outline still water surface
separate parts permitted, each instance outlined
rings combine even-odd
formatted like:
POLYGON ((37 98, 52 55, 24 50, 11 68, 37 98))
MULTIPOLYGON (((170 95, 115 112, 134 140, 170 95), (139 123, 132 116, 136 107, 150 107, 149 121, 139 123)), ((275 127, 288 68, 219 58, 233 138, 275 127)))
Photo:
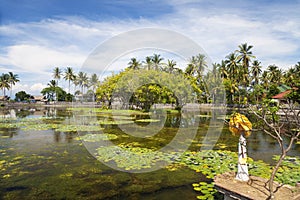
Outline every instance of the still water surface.
MULTIPOLYGON (((27 130, 21 127, 6 127, 0 128, 0 175, 1 179, 0 186, 0 199, 150 199, 181 199, 195 199, 198 193, 193 190, 192 184, 206 179, 202 175, 184 167, 174 171, 163 169, 146 173, 127 173, 114 170, 98 161, 87 150, 80 140, 76 140, 78 133, 71 131, 58 131, 52 128, 35 127, 27 130)), ((160 139, 151 140, 139 139, 135 137, 124 137, 124 132, 115 124, 101 124, 106 133, 112 133, 119 136, 114 142, 115 144, 139 142, 141 146, 159 148, 165 145, 174 137, 174 132, 185 123, 180 123, 180 114, 171 114, 164 115, 156 115, 157 119, 164 118, 164 127, 155 137, 160 139)), ((46 124, 62 124, 74 119, 74 113, 65 109, 42 108, 36 111, 15 111, 18 120, 12 121, 1 121, 2 124, 12 124, 28 118, 34 122, 34 118, 49 117, 42 120, 46 124)), ((255 161, 260 159, 272 164, 272 156, 279 153, 277 143, 267 136, 259 132, 254 132, 248 139, 248 153, 255 161)), ((198 115, 199 125, 196 136, 189 149, 195 151, 199 151, 203 139, 209 126, 210 112, 204 112, 198 115)), ((225 150, 236 151, 238 139, 229 133, 228 128, 224 126, 220 137, 211 139, 217 139, 217 144, 212 148, 225 150)), ((295 145, 289 155, 299 155, 300 149, 299 145, 295 145)), ((148 115, 130 115, 136 119, 149 119, 148 115)), ((195 119, 195 115, 191 114, 185 124, 191 124, 195 119)), ((105 115, 96 115, 97 121, 101 120, 105 115)), ((133 124, 123 124, 129 131, 133 124)), ((142 127, 146 125, 141 122, 134 122, 142 127)), ((36 126, 41 122, 36 120, 36 126)), ((162 125, 157 121, 157 126, 162 125)))

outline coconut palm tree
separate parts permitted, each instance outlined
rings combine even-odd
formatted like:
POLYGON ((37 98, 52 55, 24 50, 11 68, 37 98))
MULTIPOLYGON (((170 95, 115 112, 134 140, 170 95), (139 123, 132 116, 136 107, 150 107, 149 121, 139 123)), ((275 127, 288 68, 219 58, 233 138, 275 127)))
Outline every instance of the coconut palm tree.
POLYGON ((0 88, 1 88, 3 92, 3 96, 6 96, 6 92, 5 94, 6 89, 9 89, 10 88, 9 79, 9 75, 7 74, 2 73, 2 75, 0 77, 0 88))
POLYGON ((228 74, 225 61, 223 60, 222 59, 221 64, 218 65, 218 69, 220 74, 220 77, 226 79, 228 76, 228 74))
POLYGON ((64 77, 64 79, 68 81, 68 93, 70 93, 70 82, 73 81, 73 80, 75 77, 73 70, 71 67, 67 67, 65 70, 64 77))
MULTIPOLYGON (((55 67, 53 71, 53 77, 56 81, 56 83, 57 87, 59 85, 58 82, 60 80, 62 73, 61 69, 59 67, 55 67)), ((57 97, 57 93, 56 96, 57 97)), ((55 99, 57 100, 59 99, 55 99)))
POLYGON ((146 60, 142 62, 145 64, 145 69, 150 70, 152 67, 153 66, 152 59, 150 56, 148 56, 144 59, 146 60))
POLYGON ((48 99, 53 100, 54 100, 54 94, 56 94, 56 99, 58 99, 57 93, 57 89, 58 89, 56 80, 51 80, 47 85, 49 86, 45 88, 40 92, 44 95, 46 95, 48 99))
POLYGON ((94 100, 95 94, 95 90, 96 88, 99 84, 99 79, 97 75, 98 74, 93 73, 95 74, 92 74, 92 75, 89 82, 90 82, 90 86, 92 87, 93 95, 93 102, 94 100))
POLYGON ((198 77, 202 77, 204 69, 207 67, 206 56, 202 54, 198 54, 197 56, 192 56, 190 60, 189 61, 188 68, 189 74, 194 75, 198 77))
POLYGON ((269 78, 268 71, 263 71, 261 78, 262 84, 264 87, 264 89, 268 90, 269 89, 269 85, 270 83, 269 78))
POLYGON ((282 77, 282 73, 281 69, 280 69, 275 65, 270 65, 270 67, 269 65, 267 69, 268 71, 268 76, 270 83, 277 84, 279 84, 281 81, 282 77))
POLYGON ((12 88, 14 84, 15 86, 15 83, 21 81, 18 79, 18 75, 13 73, 14 72, 9 72, 8 75, 8 82, 10 85, 10 98, 12 95, 12 88))
POLYGON ((152 62, 155 70, 159 70, 161 66, 162 63, 161 63, 163 59, 161 56, 162 55, 156 54, 155 53, 152 57, 152 62))
POLYGON ((193 76, 194 74, 194 69, 195 69, 193 64, 191 63, 189 63, 186 68, 185 70, 185 74, 189 76, 193 76))
POLYGON ((207 65, 206 56, 203 54, 198 54, 196 57, 196 68, 198 75, 198 76, 202 76, 203 74, 204 69, 208 66, 207 65))
POLYGON ((249 76, 248 78, 249 72, 249 63, 250 63, 252 58, 254 58, 256 57, 252 55, 252 51, 250 50, 254 47, 251 45, 248 46, 247 42, 238 46, 239 50, 235 51, 238 53, 238 57, 237 58, 239 63, 242 62, 241 67, 243 68, 240 70, 242 78, 243 86, 246 87, 249 85, 249 76))
POLYGON ((58 82, 60 80, 62 73, 61 69, 59 67, 55 67, 53 71, 53 78, 57 81, 57 85, 59 85, 58 82))
POLYGON ((81 71, 80 71, 77 76, 78 85, 81 87, 81 92, 83 95, 84 90, 85 89, 83 88, 88 86, 88 78, 87 74, 81 71))
POLYGON ((79 75, 74 74, 74 78, 73 78, 72 82, 74 85, 74 94, 75 94, 77 86, 79 85, 78 76, 79 75))
POLYGON ((172 60, 169 60, 168 58, 166 66, 166 70, 168 73, 172 73, 178 68, 175 68, 176 65, 176 61, 172 60))
POLYGON ((261 69, 262 67, 260 64, 262 63, 257 60, 254 60, 252 64, 252 70, 251 68, 252 77, 254 81, 254 83, 256 86, 259 82, 259 78, 262 71, 261 69))
POLYGON ((57 82, 55 80, 51 80, 47 85, 52 88, 58 87, 57 86, 57 82))
POLYGON ((127 64, 129 65, 128 68, 131 69, 135 70, 139 69, 139 68, 141 64, 136 58, 131 58, 130 62, 127 64))
POLYGON ((231 53, 226 57, 227 61, 226 59, 225 61, 227 68, 227 70, 229 75, 229 79, 231 79, 233 81, 237 81, 238 83, 240 78, 239 75, 239 65, 237 55, 235 53, 231 53))

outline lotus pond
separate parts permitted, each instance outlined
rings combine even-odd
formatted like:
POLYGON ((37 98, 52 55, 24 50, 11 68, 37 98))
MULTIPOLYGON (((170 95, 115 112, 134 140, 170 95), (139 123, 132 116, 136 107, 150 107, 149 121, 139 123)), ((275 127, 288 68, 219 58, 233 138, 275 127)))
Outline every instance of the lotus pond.
MULTIPOLYGON (((209 111, 204 110, 199 113, 189 112, 180 113, 173 111, 165 111, 144 113, 139 111, 118 111, 102 110, 98 108, 58 108, 40 107, 32 109, 1 109, 0 116, 0 199, 167 199, 222 199, 221 195, 214 190, 212 180, 215 175, 228 171, 236 171, 238 138, 231 135, 223 121, 230 113, 226 113, 215 116, 209 111), (184 136, 171 145, 179 133, 184 136), (169 144, 170 148, 164 151, 162 149, 169 144)), ((248 139, 249 170, 250 174, 265 177, 269 177, 274 160, 278 159, 279 149, 276 142, 263 133, 253 132, 248 139)), ((276 177, 277 181, 288 184, 293 185, 300 181, 300 144, 295 144, 276 177)))

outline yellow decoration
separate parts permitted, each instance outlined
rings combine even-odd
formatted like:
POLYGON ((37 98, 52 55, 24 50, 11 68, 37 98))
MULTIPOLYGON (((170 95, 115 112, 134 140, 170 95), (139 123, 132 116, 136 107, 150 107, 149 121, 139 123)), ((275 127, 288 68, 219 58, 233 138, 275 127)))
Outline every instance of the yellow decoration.
POLYGON ((247 164, 247 158, 241 158, 239 161, 240 164, 243 165, 247 164))
POLYGON ((241 114, 237 113, 234 113, 230 118, 229 127, 229 129, 234 135, 239 136, 242 132, 246 138, 251 135, 252 125, 252 124, 248 119, 247 117, 241 114))

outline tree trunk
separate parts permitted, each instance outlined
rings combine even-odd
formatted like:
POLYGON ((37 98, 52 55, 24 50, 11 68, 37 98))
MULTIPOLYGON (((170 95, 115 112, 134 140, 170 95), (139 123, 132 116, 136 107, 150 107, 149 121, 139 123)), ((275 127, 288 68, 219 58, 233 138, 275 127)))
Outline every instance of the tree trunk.
POLYGON ((10 89, 10 99, 12 96, 12 84, 11 82, 10 89))
POLYGON ((272 172, 269 182, 269 190, 270 194, 269 199, 275 199, 273 186, 275 175, 277 172, 280 166, 286 155, 286 152, 282 152, 282 153, 279 160, 278 161, 272 172))
POLYGON ((244 181, 248 181, 249 179, 248 169, 247 160, 246 142, 246 140, 242 133, 240 136, 238 148, 238 171, 236 177, 237 180, 244 181))

